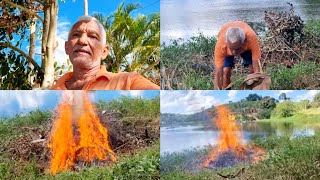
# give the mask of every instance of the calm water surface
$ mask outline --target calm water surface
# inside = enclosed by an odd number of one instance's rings
[[[289,5],[285,3],[289,1],[277,0],[240,0],[242,1],[234,0],[160,0],[161,24],[161,42],[169,42],[170,39],[176,39],[180,38],[187,39],[201,32],[205,35],[211,36],[216,35],[223,24],[230,21],[240,20],[244,20],[252,22],[262,22],[264,17],[264,12],[267,10],[275,10],[280,11],[289,9]],[[294,5],[296,13],[300,15],[303,20],[312,19],[320,19],[320,0],[291,0],[290,2]]]
[[[186,126],[188,127],[167,128],[163,127],[161,128],[160,143],[160,150],[162,155],[165,152],[171,153],[174,152],[181,152],[185,150],[196,148],[200,148],[209,145],[216,145],[218,141],[219,135],[219,130],[206,130],[201,126]],[[312,136],[320,129],[312,128],[296,127],[289,123],[281,124],[277,125],[277,127],[273,126],[269,123],[248,123],[242,125],[241,129],[242,133],[242,142],[247,142],[255,138],[265,138],[269,136],[274,135],[280,136],[289,135],[292,139],[300,136]]]

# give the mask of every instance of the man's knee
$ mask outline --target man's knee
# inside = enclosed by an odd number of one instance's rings
[[[227,67],[226,66],[223,70],[223,76],[226,77],[230,77],[231,75],[231,68]]]

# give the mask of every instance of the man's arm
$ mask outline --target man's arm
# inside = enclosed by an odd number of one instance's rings
[[[223,77],[222,79],[223,75],[223,66],[221,67],[217,67],[215,68],[214,83],[214,89],[217,90],[222,90],[222,81]]]

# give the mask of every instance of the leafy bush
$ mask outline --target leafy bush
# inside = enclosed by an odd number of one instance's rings
[[[289,117],[294,115],[294,114],[297,110],[295,103],[289,100],[287,100],[277,104],[276,108],[272,111],[272,117],[280,117],[278,118],[285,117]]]
[[[124,96],[122,96],[118,99],[116,99],[109,102],[104,102],[106,101],[100,100],[96,105],[96,107],[101,110],[115,111],[120,113],[122,117],[130,117],[139,119],[144,118],[144,119],[149,118],[156,118],[160,116],[160,98],[159,96],[152,99],[144,99],[139,97],[137,98],[130,97]]]

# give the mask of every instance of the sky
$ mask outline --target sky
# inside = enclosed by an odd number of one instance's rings
[[[65,53],[64,44],[67,39],[68,33],[72,25],[76,22],[79,17],[84,15],[84,10],[83,6],[84,4],[83,0],[65,0],[65,2],[59,0],[58,22],[57,29],[57,36],[58,46],[55,52],[55,56],[59,66],[63,64],[67,64],[68,57]],[[126,1],[118,0],[88,0],[88,14],[91,15],[95,13],[101,13],[106,16],[111,15],[117,8],[121,2],[124,2],[124,5],[131,3],[140,3],[141,6],[142,7],[134,11],[130,14],[134,17],[138,16],[140,14],[144,14],[146,15],[157,12],[160,12],[160,0],[124,0]],[[39,39],[36,45],[36,54],[41,54],[41,43]],[[36,61],[40,64],[41,59],[39,55],[35,57]],[[23,50],[28,53],[28,45],[24,45],[25,49]]]
[[[36,90],[31,91],[13,90],[11,91],[0,91],[0,99],[3,101],[0,104],[0,118],[11,117],[17,114],[24,114],[37,109],[46,110],[53,110],[57,106],[61,99],[64,91],[43,90],[35,91]],[[94,102],[98,102],[99,100],[110,101],[118,98],[121,96],[134,97],[138,97],[147,99],[151,99],[155,97],[159,96],[159,91],[155,90],[156,91],[147,90],[149,91],[134,90],[129,91],[90,91],[90,97]]]
[[[255,93],[263,97],[266,96],[275,97],[273,98],[278,99],[281,93],[286,93],[287,97],[291,98],[291,100],[297,102],[303,100],[313,100],[313,97],[318,93],[320,93],[320,90],[262,90],[254,91],[250,90],[246,90],[216,91],[203,91],[198,90],[188,91],[181,91],[174,90],[176,91],[160,91],[161,107],[161,113],[191,114],[199,112],[204,108],[206,109],[217,105],[227,103],[230,101],[236,102],[247,97],[250,94]]]

